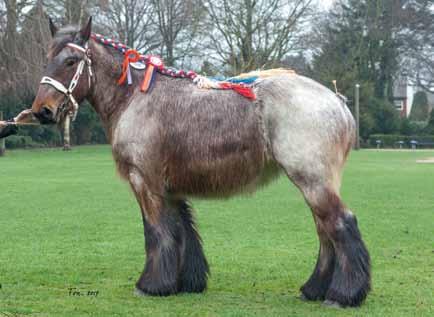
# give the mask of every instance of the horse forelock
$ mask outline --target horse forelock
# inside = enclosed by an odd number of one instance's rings
[[[80,30],[78,26],[74,25],[70,25],[60,28],[51,41],[47,56],[48,59],[50,60],[57,56],[66,46],[68,43],[72,43],[80,45],[84,45],[85,44],[80,42]],[[122,63],[123,59],[123,55],[119,52],[110,46],[103,45],[92,39],[90,39],[94,45],[92,48],[93,52],[98,54],[98,60],[93,61],[103,66],[112,72],[118,72]]]
[[[50,47],[48,51],[47,58],[51,59],[58,55],[65,47],[68,43],[74,42],[79,31],[79,30],[78,26],[70,25],[63,27],[57,31],[51,42]]]

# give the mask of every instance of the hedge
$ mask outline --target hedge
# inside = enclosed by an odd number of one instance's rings
[[[399,142],[404,142],[401,147],[411,148],[411,141],[417,141],[420,145],[417,146],[420,147],[428,148],[426,147],[434,148],[434,135],[416,136],[409,136],[392,134],[390,135],[379,134],[375,134],[369,136],[368,145],[371,147],[377,147],[377,140],[381,140],[381,148],[399,148],[400,146]],[[431,143],[430,145],[426,144],[425,145],[422,143]]]
[[[42,147],[45,145],[36,142],[30,137],[32,136],[13,135],[5,139],[5,142],[6,148],[12,149],[21,148],[29,148]]]

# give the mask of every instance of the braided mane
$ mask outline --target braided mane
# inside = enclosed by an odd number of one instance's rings
[[[101,44],[115,49],[125,55],[124,67],[124,71],[127,72],[127,66],[131,62],[126,54],[130,54],[130,52],[134,54],[134,61],[146,64],[152,67],[156,66],[155,70],[163,75],[175,78],[188,78],[194,81],[199,88],[208,89],[233,90],[245,97],[252,100],[256,99],[255,93],[253,92],[252,85],[259,79],[276,76],[289,75],[295,74],[295,71],[288,69],[281,68],[248,72],[237,76],[221,80],[214,79],[199,75],[193,71],[178,70],[171,67],[165,67],[162,61],[158,57],[157,59],[161,64],[157,65],[153,62],[154,56],[150,55],[143,55],[116,40],[106,38],[99,34],[92,34],[91,38]],[[146,92],[149,86],[152,82],[152,73],[148,77],[146,74],[144,83],[142,91]],[[124,73],[123,77],[125,78],[128,74]]]
[[[120,42],[110,38],[104,38],[101,34],[97,34],[93,33],[91,36],[92,39],[101,44],[112,48],[124,54],[129,50],[131,50],[131,48],[124,44]],[[188,78],[192,79],[192,80],[198,76],[195,72],[191,71],[177,70],[171,67],[163,67],[158,69],[158,72],[164,75],[176,78]],[[139,62],[143,63],[148,64],[153,55],[144,55],[140,54]]]

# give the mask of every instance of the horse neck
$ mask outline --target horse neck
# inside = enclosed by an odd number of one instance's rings
[[[121,74],[121,68],[123,56],[120,52],[111,51],[95,41],[91,41],[89,46],[91,51],[92,69],[94,76],[92,82],[92,88],[88,100],[98,114],[101,119],[110,142],[113,130],[120,115],[127,105],[132,94],[126,86],[119,86],[117,82]]]

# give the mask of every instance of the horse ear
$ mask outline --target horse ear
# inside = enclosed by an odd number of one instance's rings
[[[92,24],[92,16],[91,16],[88,21],[87,25],[80,31],[80,34],[83,40],[86,42],[89,40],[91,34]]]
[[[51,18],[49,16],[49,26],[52,37],[54,37],[58,30],[58,29],[55,25]]]

